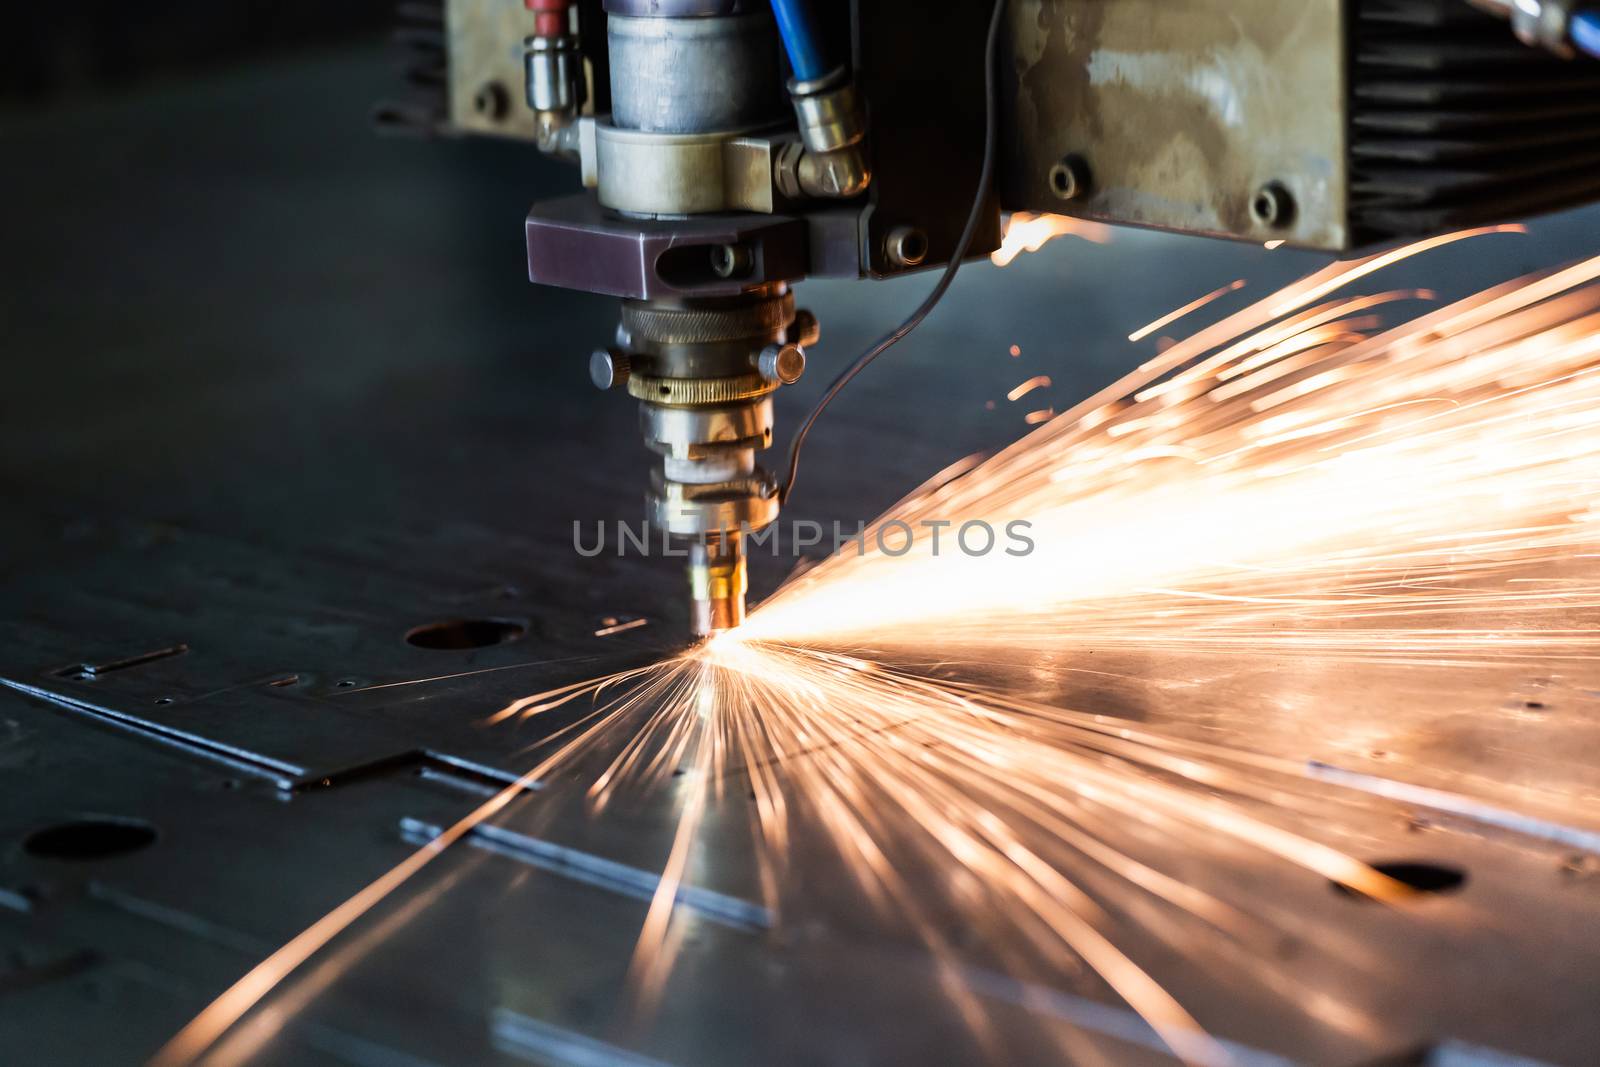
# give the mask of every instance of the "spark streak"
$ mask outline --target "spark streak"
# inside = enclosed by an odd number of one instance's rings
[[[1008,392],[1007,397],[1008,401],[1015,402],[1036,389],[1051,387],[1052,381],[1048,375],[1037,375],[1021,383]]]
[[[1230,293],[1239,290],[1247,284],[1244,279],[1238,279],[1228,285],[1220,287],[1205,295],[1166,314],[1128,335],[1129,342],[1138,342],[1159,330],[1185,317]]]
[[[1532,566],[1569,561],[1600,539],[1600,286],[1600,258],[1483,292],[1380,333],[1366,311],[1405,293],[1317,302],[1372,266],[1368,260],[1314,276],[1211,327],[957,480],[899,506],[893,519],[1031,523],[1033,555],[932,556],[926,543],[897,558],[874,549],[831,558],[774,596],[747,622],[749,639],[839,646],[1058,647],[1068,619],[1073,641],[1142,648],[1248,649],[1268,637],[1276,649],[1358,657],[1414,655],[1445,649],[1502,657],[1536,648],[1541,654],[1593,655],[1596,632],[1550,633],[1543,612],[1600,603],[1600,586],[1590,582],[1552,588],[1510,581]],[[1511,625],[1422,627],[1451,613],[1509,613]],[[1393,263],[1413,248],[1377,257]]]

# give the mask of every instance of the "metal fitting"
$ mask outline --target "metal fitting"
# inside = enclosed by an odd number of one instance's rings
[[[542,153],[573,161],[580,159],[580,141],[576,123],[584,105],[586,94],[582,57],[577,37],[564,36],[535,36],[524,39],[525,92],[527,104],[534,113],[535,142]]]
[[[905,268],[918,266],[926,260],[929,250],[927,235],[919,228],[903,225],[891,229],[886,238],[885,249],[888,258],[894,265]]]
[[[804,152],[779,158],[790,170],[789,176],[779,175],[780,188],[791,187],[798,191],[792,194],[844,200],[862,194],[869,185],[871,177],[864,150],[865,120],[859,96],[846,68],[840,67],[825,77],[808,81],[791,80],[788,87],[796,115]]]
[[[757,367],[761,376],[768,381],[784,385],[793,384],[801,378],[805,369],[806,359],[803,349],[796,343],[770,344],[760,354],[757,361]]]
[[[809,151],[820,153],[832,152],[861,142],[865,134],[865,122],[857,91],[846,70],[842,66],[824,78],[810,81],[789,81],[788,88],[795,111],[802,140]]]
[[[729,531],[690,546],[689,576],[691,596],[691,627],[696,635],[703,637],[741,626],[744,620],[748,580],[741,533]]]
[[[849,199],[864,193],[870,183],[870,172],[860,145],[852,145],[835,151],[813,152],[808,150],[799,156],[796,173],[796,184],[804,194],[812,197],[832,199]]]
[[[536,112],[576,117],[583,103],[584,91],[582,58],[577,39],[569,36],[553,37],[534,36],[524,40],[527,104]]]

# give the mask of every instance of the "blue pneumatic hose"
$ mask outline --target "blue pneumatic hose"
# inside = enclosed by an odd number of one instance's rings
[[[827,49],[810,0],[771,0],[771,4],[783,43],[796,79],[804,82],[818,79],[831,72],[835,65],[828,62]]]
[[[1580,12],[1572,16],[1569,27],[1569,35],[1575,47],[1594,58],[1600,58],[1600,10],[1589,9]]]

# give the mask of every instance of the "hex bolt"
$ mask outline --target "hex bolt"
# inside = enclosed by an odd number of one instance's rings
[[[1064,157],[1054,164],[1048,173],[1048,180],[1053,196],[1067,202],[1087,195],[1091,181],[1091,174],[1087,161],[1081,156],[1072,154]]]
[[[1280,230],[1290,225],[1294,219],[1296,207],[1293,196],[1281,182],[1271,181],[1261,186],[1251,199],[1250,207],[1251,215],[1258,224]]]
[[[770,344],[761,352],[757,362],[757,368],[762,377],[770,381],[786,385],[795,383],[803,375],[806,359],[802,349],[798,344]]]
[[[749,248],[740,244],[724,244],[711,247],[710,260],[712,271],[720,278],[743,278],[749,275],[753,265],[752,257]]]
[[[906,268],[918,266],[926,260],[929,249],[927,235],[920,229],[914,226],[902,225],[891,229],[886,238],[885,248],[888,259],[896,266]]]
[[[820,323],[815,314],[807,309],[800,309],[795,312],[795,317],[785,333],[791,343],[798,345],[803,349],[813,346],[820,341]]]
[[[589,366],[591,380],[596,387],[602,390],[619,388],[625,385],[630,374],[631,360],[627,354],[615,348],[603,348],[594,350],[591,356]]]

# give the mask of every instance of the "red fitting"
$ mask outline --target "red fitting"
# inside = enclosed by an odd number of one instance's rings
[[[569,30],[568,10],[571,5],[569,0],[525,0],[525,7],[535,14],[534,35],[542,37],[566,37]]]

